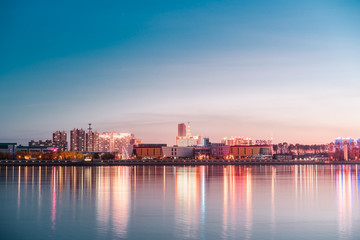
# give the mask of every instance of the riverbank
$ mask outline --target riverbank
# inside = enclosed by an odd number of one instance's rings
[[[193,159],[181,160],[169,160],[161,159],[143,160],[132,159],[128,160],[97,160],[88,162],[81,160],[0,160],[0,166],[127,166],[150,165],[312,165],[335,164],[360,164],[360,161],[331,161],[333,162],[325,161],[319,161],[289,160],[285,161],[273,160],[260,160],[256,159],[238,160],[197,160]]]

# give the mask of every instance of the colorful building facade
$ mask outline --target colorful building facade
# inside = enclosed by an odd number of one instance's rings
[[[139,144],[138,146],[134,146],[134,153],[136,157],[136,158],[141,159],[149,158],[150,159],[158,159],[163,158],[163,152],[162,147],[166,147],[168,145],[164,144]]]
[[[256,157],[271,157],[272,155],[272,145],[236,145],[230,147],[230,156],[236,159],[242,159]]]

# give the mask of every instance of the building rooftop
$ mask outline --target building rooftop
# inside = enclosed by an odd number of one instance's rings
[[[37,149],[41,148],[45,149],[49,147],[47,146],[24,146],[20,145],[16,147],[19,149]]]
[[[13,145],[17,145],[17,143],[0,143],[0,146],[4,146]]]

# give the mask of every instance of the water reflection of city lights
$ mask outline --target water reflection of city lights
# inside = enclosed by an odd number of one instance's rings
[[[199,171],[199,167],[184,167],[180,168],[176,168],[175,179],[176,190],[175,193],[175,224],[176,226],[175,231],[175,236],[183,238],[199,238],[199,231],[198,231],[200,223],[199,222],[200,218],[199,213],[200,204],[199,199],[200,193]]]
[[[52,226],[51,226],[53,230],[55,230],[56,220],[56,183],[57,179],[56,172],[56,167],[53,167],[52,172],[52,209],[51,214],[52,212],[51,218]]]
[[[163,230],[175,238],[182,239],[186,238],[203,239],[209,238],[209,231],[217,232],[215,238],[232,239],[251,239],[259,236],[257,231],[259,222],[264,223],[261,228],[269,234],[269,238],[277,239],[280,229],[284,232],[283,221],[291,219],[296,223],[295,230],[314,224],[331,222],[333,227],[327,230],[340,239],[351,239],[358,230],[358,218],[360,185],[359,166],[355,165],[296,165],[292,166],[177,166],[97,167],[0,167],[0,178],[3,184],[13,185],[2,190],[13,194],[12,204],[15,219],[24,219],[24,212],[30,206],[36,209],[34,221],[42,221],[44,215],[50,234],[57,234],[62,227],[64,217],[70,207],[72,216],[81,213],[93,214],[94,232],[99,235],[93,237],[126,238],[135,236],[131,224],[145,214],[154,214],[160,222],[153,225],[158,230],[164,225],[172,227]],[[309,231],[316,231],[323,225],[318,225]]]
[[[223,168],[223,205],[222,228],[222,238],[235,238],[240,230],[242,238],[249,239],[251,238],[252,224],[252,213],[253,215],[252,206],[252,168],[245,168],[232,166],[228,166]],[[239,228],[239,221],[245,223]]]
[[[338,227],[339,237],[343,239],[344,238],[348,238],[350,235],[352,230],[353,214],[353,197],[354,187],[353,180],[356,185],[358,178],[358,174],[353,175],[354,170],[352,165],[342,165],[340,166],[336,166],[335,169],[336,192],[338,209],[338,223],[339,221]],[[356,169],[359,166],[355,166]]]

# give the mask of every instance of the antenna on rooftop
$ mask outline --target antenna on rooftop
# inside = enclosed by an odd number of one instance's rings
[[[91,131],[92,130],[91,125],[93,124],[89,123],[88,122],[89,127],[88,130]]]

